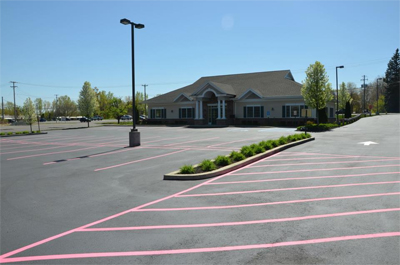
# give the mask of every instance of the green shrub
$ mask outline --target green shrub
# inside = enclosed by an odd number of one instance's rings
[[[249,157],[254,156],[255,153],[253,149],[248,146],[243,146],[240,151],[245,157]]]
[[[216,169],[216,167],[214,163],[210,160],[203,160],[201,164],[200,165],[200,166],[203,172],[204,171],[211,171]]]
[[[279,143],[279,145],[283,145],[287,143],[287,138],[283,136],[281,137],[280,137],[278,141]]]
[[[185,165],[180,168],[180,172],[178,173],[183,174],[194,174],[195,172],[194,167],[191,165]]]
[[[241,153],[234,151],[232,151],[230,155],[230,157],[232,161],[237,161],[235,162],[239,161],[244,160],[246,157]]]
[[[311,134],[307,133],[305,134],[306,138],[311,138]]]
[[[231,162],[229,158],[225,156],[217,156],[217,157],[214,162],[217,166],[225,166],[230,164]]]
[[[272,146],[274,147],[278,147],[279,145],[279,141],[277,140],[269,140]]]
[[[265,149],[261,146],[258,144],[254,144],[250,145],[250,148],[253,149],[254,153],[257,154],[265,152]]]
[[[286,137],[288,143],[291,142],[296,141],[296,139],[294,135],[290,135]]]
[[[23,133],[24,132],[16,132],[15,134],[19,135]]]
[[[8,132],[7,135],[13,135],[13,132]]]
[[[24,131],[21,133],[25,134],[29,134],[29,131]]]
[[[2,132],[0,132],[0,135],[6,135],[6,133]]]
[[[263,141],[258,144],[263,147],[265,150],[269,150],[273,148],[273,147],[270,141]]]
[[[297,140],[302,140],[303,139],[303,135],[305,134],[295,134],[296,141]]]

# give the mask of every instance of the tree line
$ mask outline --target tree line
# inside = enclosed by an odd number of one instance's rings
[[[338,109],[346,110],[351,115],[352,112],[361,113],[367,111],[378,113],[390,112],[399,113],[400,97],[399,93],[400,89],[400,62],[399,49],[397,49],[389,62],[384,78],[379,78],[371,82],[361,89],[357,87],[355,83],[351,82],[346,83],[342,82],[339,87],[338,92]],[[306,78],[303,82],[301,93],[304,98],[307,105],[312,108],[317,109],[317,123],[322,112],[320,110],[325,110],[327,103],[336,98],[336,92],[332,91],[332,87],[323,64],[317,61],[310,65],[306,71]]]
[[[16,106],[16,113],[17,117],[25,117],[27,108],[37,118],[44,118],[48,120],[52,120],[58,117],[84,116],[88,117],[92,117],[95,115],[101,116],[105,119],[115,118],[119,120],[124,115],[132,115],[132,97],[127,96],[123,98],[115,96],[113,93],[98,89],[97,87],[92,88],[90,82],[86,81],[83,86],[78,99],[76,102],[67,95],[63,95],[52,101],[43,100],[42,98],[36,98],[33,102],[30,97],[24,102],[23,106]],[[147,112],[143,103],[144,99],[144,93],[136,91],[135,96],[135,103],[137,116],[142,115],[147,115]],[[14,116],[14,102],[7,101],[4,105],[4,114],[7,115]]]

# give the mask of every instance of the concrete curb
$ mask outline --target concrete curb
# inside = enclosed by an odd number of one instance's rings
[[[47,134],[47,132],[43,132],[39,133],[35,133],[21,134],[5,135],[0,135],[0,137],[10,137],[23,136],[34,135],[38,135]]]
[[[294,146],[296,146],[316,139],[312,137],[310,138],[301,140],[283,145],[267,151],[263,153],[253,156],[241,161],[237,162],[225,167],[220,168],[216,170],[209,172],[194,174],[179,174],[179,170],[169,173],[164,175],[164,180],[198,180],[210,178],[222,175],[230,172],[262,159]],[[195,168],[199,165],[194,165]]]

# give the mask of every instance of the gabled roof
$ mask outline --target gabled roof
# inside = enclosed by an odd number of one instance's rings
[[[200,90],[207,83],[216,86],[228,94],[233,95],[237,97],[241,96],[250,89],[257,92],[261,97],[297,96],[301,96],[301,84],[294,81],[293,77],[290,70],[284,70],[280,71],[260,72],[254,73],[238,74],[202,77],[192,84],[172,91],[146,101],[148,103],[173,103],[181,93],[188,95],[194,96],[193,94]]]

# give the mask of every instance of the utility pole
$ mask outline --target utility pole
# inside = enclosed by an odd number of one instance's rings
[[[14,84],[10,87],[14,88],[13,89],[14,103],[14,122],[15,120],[14,124],[16,125],[17,119],[16,110],[15,95],[15,88],[18,86],[15,86],[15,82],[16,83],[18,82],[12,81],[9,82]]]
[[[3,96],[2,99],[2,119],[4,122],[4,107]]]
[[[146,93],[146,87],[149,85],[146,84],[141,85],[144,87],[144,100],[146,101],[147,100]],[[145,102],[145,111],[144,115],[147,116],[147,105]]]
[[[56,122],[57,124],[57,111],[58,107],[57,109],[58,99],[58,94],[55,94],[56,98],[56,109],[55,110]]]
[[[364,95],[363,109],[363,113],[366,109],[365,106],[366,100],[365,85],[365,81],[368,80],[365,75],[363,75],[363,79],[360,80],[363,81]]]

